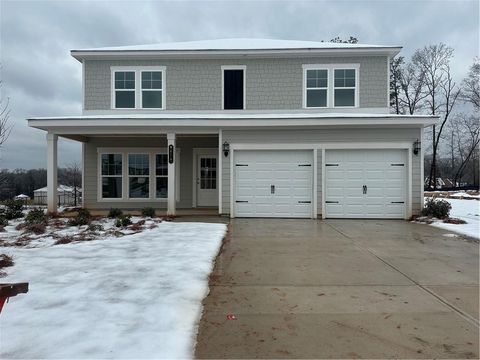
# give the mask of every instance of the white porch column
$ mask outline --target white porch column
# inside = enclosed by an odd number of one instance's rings
[[[58,200],[57,195],[57,152],[58,136],[55,134],[47,133],[46,140],[47,138],[47,200],[48,212],[55,213],[57,210],[57,204]]]
[[[172,215],[172,216],[176,214],[176,191],[175,187],[176,183],[176,173],[175,169],[176,165],[176,133],[167,133],[167,142],[168,164],[168,198],[167,215]]]

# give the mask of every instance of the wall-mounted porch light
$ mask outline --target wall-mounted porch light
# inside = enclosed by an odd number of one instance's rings
[[[417,156],[421,149],[421,143],[419,139],[417,139],[413,144],[413,153]]]
[[[225,141],[222,146],[223,152],[225,157],[228,157],[230,149],[230,147],[229,143]]]

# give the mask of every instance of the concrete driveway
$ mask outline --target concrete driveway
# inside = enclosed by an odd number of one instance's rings
[[[429,226],[402,221],[328,220],[324,221],[272,219],[235,219],[230,224],[229,236],[211,277],[210,293],[204,302],[204,310],[199,329],[196,357],[203,358],[478,358],[479,279],[478,244],[465,238],[448,236],[447,231]],[[234,314],[237,320],[227,320],[227,314]]]

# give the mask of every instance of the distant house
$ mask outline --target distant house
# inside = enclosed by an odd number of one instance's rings
[[[76,202],[75,201],[75,188],[64,185],[59,185],[57,188],[57,204],[60,205],[76,205],[74,204],[80,205],[81,201],[81,189],[77,187]],[[43,187],[34,191],[34,204],[41,205],[47,205],[47,187]]]
[[[30,200],[30,197],[24,194],[22,194],[15,196],[14,199],[15,200],[27,201]]]

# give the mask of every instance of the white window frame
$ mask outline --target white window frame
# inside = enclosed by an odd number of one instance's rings
[[[155,202],[165,203],[168,201],[168,197],[164,198],[156,198],[156,191],[155,154],[168,154],[168,148],[124,148],[114,147],[112,148],[97,148],[97,201],[102,203],[109,202],[128,202],[132,203],[136,202],[140,202],[157,203]],[[101,159],[103,154],[118,154],[122,155],[122,194],[121,198],[103,198],[102,186]],[[129,175],[128,170],[128,154],[149,154],[149,198],[129,198],[129,177],[139,177],[136,175]],[[176,201],[180,202],[180,157],[181,149],[177,147],[175,155],[176,166],[175,167],[175,189],[176,187],[175,197]]]
[[[359,92],[359,76],[360,64],[357,63],[353,64],[302,64],[303,74],[303,79],[302,84],[303,88],[302,93],[302,104],[304,109],[325,109],[329,108],[342,109],[347,109],[358,108],[360,103]],[[306,100],[306,80],[307,70],[325,70],[326,68],[328,71],[328,79],[327,102],[327,107],[307,107]],[[355,70],[355,102],[354,106],[335,106],[334,103],[335,98],[334,97],[335,86],[334,85],[334,74],[335,70]],[[349,88],[341,88],[344,89],[351,89]]]
[[[166,66],[110,66],[111,74],[111,109],[114,110],[166,110]],[[142,108],[142,87],[141,80],[142,72],[162,72],[162,89],[146,89],[146,91],[162,91],[162,108]],[[135,108],[115,108],[115,91],[128,91],[124,89],[116,90],[115,87],[115,72],[124,72],[126,71],[135,72],[135,89],[127,89],[130,91],[134,90],[135,94]]]
[[[123,175],[125,170],[125,158],[123,153],[119,151],[106,151],[98,154],[98,176],[99,180],[97,189],[98,197],[106,201],[119,201],[123,200],[124,188],[125,188],[124,177]],[[102,170],[102,155],[121,155],[122,159],[122,175],[103,175]],[[119,177],[121,180],[121,197],[111,198],[103,198],[103,178],[105,177],[115,177],[115,178]]]
[[[341,66],[335,66],[332,72],[332,89],[333,87],[332,96],[332,107],[337,108],[357,108],[359,103],[358,99],[359,89],[359,85],[358,87],[359,81],[359,72],[358,70],[359,66],[355,67],[347,65],[347,66],[343,65]],[[335,87],[335,70],[354,70],[355,74],[355,87]],[[335,90],[338,89],[353,89],[354,91],[354,105],[352,106],[335,106]]]
[[[137,95],[136,97],[138,81],[137,80],[137,72],[131,69],[118,69],[114,71],[113,70],[111,75],[112,89],[112,107],[115,109],[119,109],[123,110],[134,109],[137,107]],[[133,89],[116,89],[115,86],[115,74],[118,72],[133,72],[135,80]],[[117,108],[115,99],[116,97],[116,92],[133,92],[135,101],[134,106],[133,108]]]
[[[330,85],[330,73],[331,69],[327,66],[318,66],[312,65],[312,67],[308,66],[303,66],[303,107],[310,109],[321,109],[328,108],[330,103],[330,93],[329,89]],[[307,88],[307,70],[327,70],[327,86],[326,88],[323,87]],[[325,89],[326,91],[326,106],[322,107],[313,107],[307,106],[307,90],[320,90]]]
[[[243,110],[246,110],[246,88],[247,74],[246,69],[247,71],[247,66],[245,65],[222,65],[221,68],[221,97],[222,110],[225,110],[224,105],[224,74],[225,70],[243,70]],[[232,111],[232,108],[227,110]]]
[[[130,151],[126,153],[127,165],[127,188],[128,186],[127,193],[127,197],[129,201],[134,200],[134,201],[141,200],[147,200],[151,198],[151,173],[152,167],[151,154],[148,152],[136,152]],[[147,155],[148,157],[149,171],[148,175],[130,175],[129,170],[129,165],[130,155]],[[149,184],[148,195],[148,197],[141,198],[133,197],[130,196],[130,179],[133,178],[141,178],[139,177],[148,178]]]

